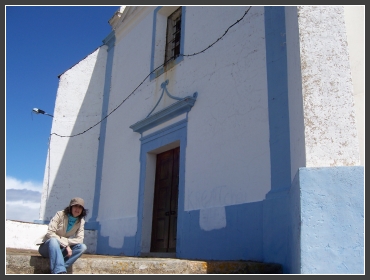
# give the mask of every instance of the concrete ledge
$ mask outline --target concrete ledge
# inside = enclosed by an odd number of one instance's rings
[[[6,248],[14,248],[30,250],[36,250],[37,252],[39,246],[35,245],[35,240],[47,232],[48,225],[18,221],[10,220],[6,220],[5,228],[6,242]],[[96,248],[97,234],[96,230],[85,230],[85,234],[84,241],[87,247],[86,253],[92,254],[96,254]]]
[[[68,274],[282,274],[282,267],[278,264],[268,264],[255,262],[241,261],[213,261],[189,260],[169,258],[143,258],[119,256],[114,256],[83,254],[68,271]],[[6,257],[6,274],[50,274],[49,264],[49,260],[40,256],[37,251],[31,250],[24,250],[11,248],[7,248]]]

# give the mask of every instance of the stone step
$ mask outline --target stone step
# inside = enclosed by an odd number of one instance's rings
[[[153,257],[135,257],[83,254],[67,271],[68,274],[282,274],[282,269],[281,265],[272,263],[264,263],[248,261],[214,261],[190,260],[173,258]],[[50,274],[49,260],[40,256],[38,252],[33,250],[6,248],[6,274]]]

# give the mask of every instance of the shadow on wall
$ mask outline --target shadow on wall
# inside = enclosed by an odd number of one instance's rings
[[[102,117],[102,107],[104,96],[104,84],[106,64],[106,46],[102,46],[63,74],[67,79],[61,78],[58,90],[54,120],[52,132],[59,135],[52,134],[49,149],[50,154],[47,163],[51,160],[47,168],[49,174],[44,174],[47,178],[47,188],[43,190],[42,199],[48,198],[45,204],[43,221],[48,221],[54,216],[56,212],[65,208],[72,197],[82,197],[85,201],[86,207],[89,211],[85,221],[88,222],[92,214],[95,191],[95,184],[97,168],[98,150],[100,138],[100,124],[91,129],[88,129],[101,121]],[[88,84],[81,84],[81,81],[88,81]],[[74,127],[67,128],[71,123]],[[68,135],[64,135],[65,130]]]

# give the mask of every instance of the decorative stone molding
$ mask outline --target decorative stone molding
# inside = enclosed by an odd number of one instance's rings
[[[166,87],[168,80],[167,80],[160,85],[163,89],[162,93],[157,103],[148,115],[147,117],[130,126],[133,130],[135,132],[141,133],[162,123],[178,116],[186,112],[189,112],[195,103],[198,94],[196,91],[192,96],[188,96],[184,98],[179,98],[171,95],[168,91]],[[159,111],[151,115],[159,103],[163,96],[164,92],[171,98],[178,101]]]

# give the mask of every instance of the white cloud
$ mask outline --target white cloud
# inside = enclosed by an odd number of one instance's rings
[[[7,201],[6,206],[6,218],[7,220],[11,220],[27,222],[34,222],[35,220],[39,220],[39,217],[40,203],[23,203],[19,202],[13,203],[15,202],[9,203]]]
[[[13,177],[7,176],[6,177],[6,189],[17,189],[19,190],[24,189],[28,190],[41,192],[42,190],[42,183],[38,182],[27,181],[23,182]]]
[[[40,204],[40,203],[31,202],[23,201],[12,201],[10,202],[8,201],[6,202],[7,206],[8,206],[20,208],[25,207],[23,208],[35,209],[39,210]]]
[[[39,219],[39,214],[41,199],[42,183],[30,182],[31,181],[24,182],[12,177],[6,176],[6,219],[10,220],[14,220],[28,222],[33,222]]]

